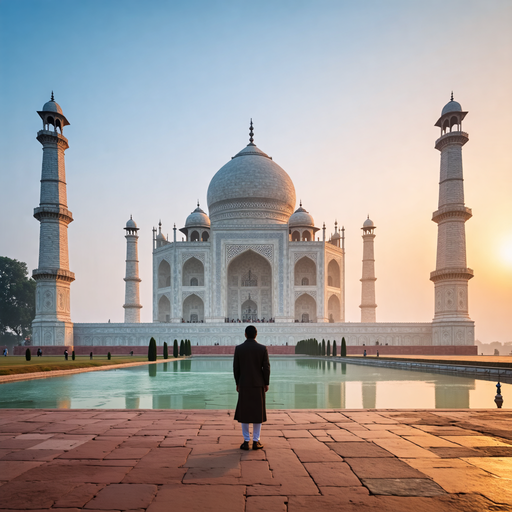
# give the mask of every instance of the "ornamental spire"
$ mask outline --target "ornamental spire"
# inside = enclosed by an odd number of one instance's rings
[[[253,126],[252,118],[251,117],[250,124],[250,144],[253,144],[254,140],[253,135],[254,135]]]
[[[54,94],[52,89],[51,97],[51,101],[54,102],[55,101],[54,98]]]
[[[451,93],[451,97],[450,101],[454,101],[453,90]]]

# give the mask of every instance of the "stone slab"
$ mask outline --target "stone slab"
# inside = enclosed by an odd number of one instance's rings
[[[436,483],[429,479],[405,478],[407,479],[378,478],[376,479],[362,479],[363,483],[370,491],[373,495],[400,496],[412,496],[427,497],[438,496],[446,494],[444,490]]]

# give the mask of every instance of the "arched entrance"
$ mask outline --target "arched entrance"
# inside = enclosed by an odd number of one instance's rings
[[[183,320],[188,323],[196,323],[204,321],[204,305],[203,301],[198,295],[192,294],[185,299],[183,303]]]
[[[332,295],[328,301],[328,314],[329,322],[333,323],[334,322],[341,322],[341,304],[339,299],[336,295]]]
[[[236,321],[240,320],[253,322],[259,320],[269,320],[272,316],[272,269],[270,263],[262,256],[250,250],[235,257],[229,265],[227,273],[227,319]]]
[[[254,322],[258,319],[257,310],[257,304],[250,299],[245,301],[242,305],[242,322]]]
[[[204,286],[204,266],[202,262],[193,256],[192,258],[188,259],[183,266],[183,280],[182,282],[183,286]]]
[[[162,296],[161,296],[158,302],[158,321],[161,322],[170,322],[170,302],[168,298],[164,295]]]
[[[316,300],[310,295],[305,293],[300,295],[295,302],[295,321],[303,323],[313,322],[317,322],[316,307]]]

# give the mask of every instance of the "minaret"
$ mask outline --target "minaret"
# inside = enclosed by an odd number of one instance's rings
[[[60,107],[54,100],[53,91],[50,99],[38,113],[43,122],[43,129],[38,132],[37,139],[43,146],[43,156],[39,207],[34,209],[34,216],[40,223],[39,256],[38,268],[32,274],[36,284],[36,315],[32,324],[34,345],[68,345],[73,346],[73,326],[70,315],[70,283],[76,278],[69,268],[67,229],[69,223],[73,221],[72,214],[67,208],[67,202],[64,151],[69,148],[67,138],[63,136],[63,127],[69,124]]]
[[[375,272],[374,243],[375,236],[374,231],[377,228],[369,217],[364,221],[362,229],[363,231],[363,252],[362,281],[361,310],[361,323],[376,323],[376,317],[375,282],[376,281]]]
[[[140,304],[139,289],[139,284],[141,281],[138,270],[138,235],[137,233],[139,229],[131,216],[127,222],[125,227],[126,233],[125,237],[127,241],[126,274],[124,281],[126,282],[125,291],[125,303],[123,307],[125,310],[125,323],[140,323],[140,310],[143,306]]]
[[[462,121],[467,114],[454,99],[452,94],[450,102],[446,104],[436,125],[441,129],[441,135],[434,145],[441,153],[438,210],[433,213],[432,219],[438,226],[436,270],[431,273],[430,279],[435,283],[435,314],[433,322],[433,344],[438,345],[474,345],[474,323],[470,320],[468,312],[468,282],[473,276],[473,271],[466,266],[465,222],[472,216],[471,210],[464,205],[464,197],[462,157],[462,147],[469,139],[468,134],[462,131]]]

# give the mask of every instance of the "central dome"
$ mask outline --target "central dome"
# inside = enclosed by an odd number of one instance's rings
[[[296,197],[293,182],[286,172],[267,155],[251,142],[248,146],[241,151],[219,170],[212,179],[208,188],[207,199],[211,223],[217,225],[238,225],[242,219],[244,224],[286,224],[295,207]]]

